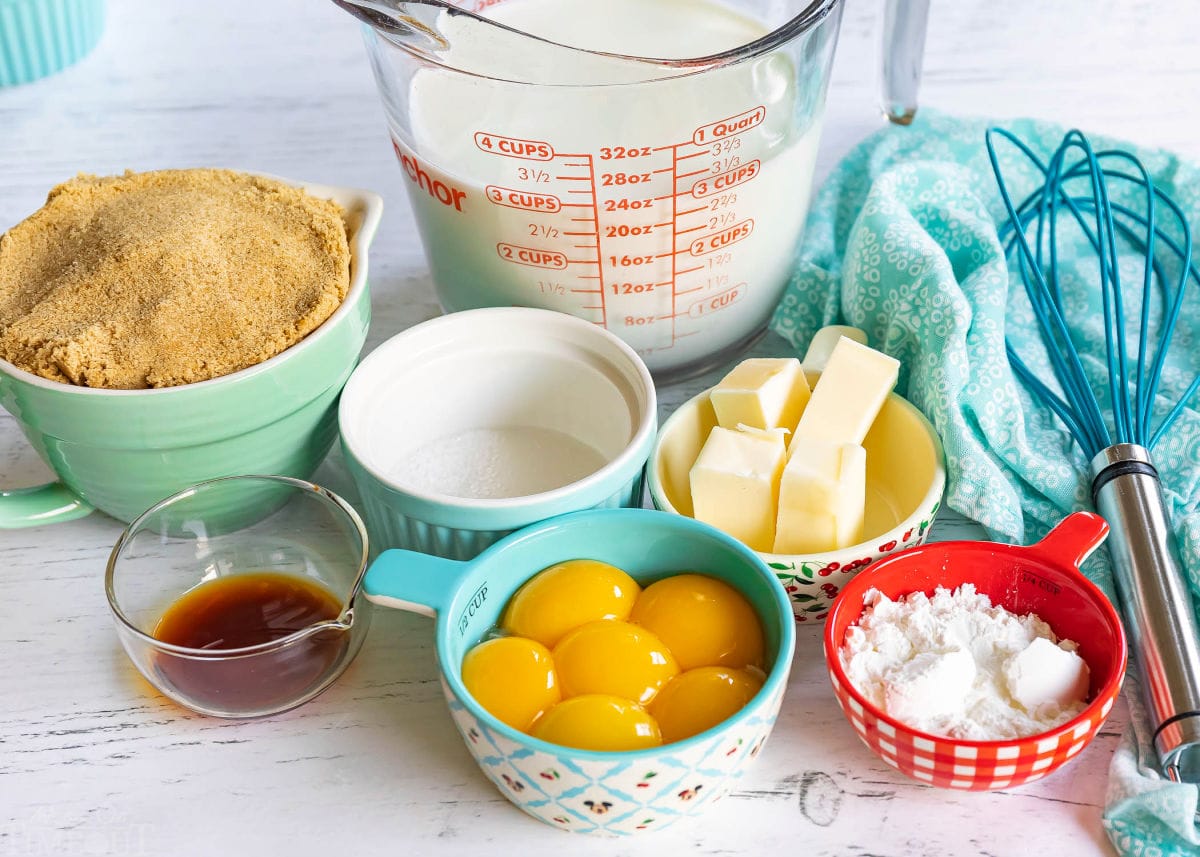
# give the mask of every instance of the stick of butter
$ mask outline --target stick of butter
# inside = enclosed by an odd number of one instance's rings
[[[774,553],[798,554],[828,551],[853,545],[862,540],[865,503],[866,469],[866,453],[861,445],[810,440],[793,448],[781,477],[774,545]]]
[[[725,531],[754,550],[771,551],[775,535],[775,512],[785,455],[784,433],[780,431],[738,431],[716,426],[711,431],[689,474],[694,517]]]
[[[863,345],[867,345],[867,336],[864,330],[850,326],[840,325],[829,325],[819,329],[812,337],[802,362],[802,366],[805,371],[820,372],[824,370],[837,343],[843,336],[852,339]]]
[[[819,440],[840,444],[848,443],[860,445],[894,386],[898,376],[900,361],[843,336],[834,348],[794,432],[788,451],[802,442]]]
[[[711,391],[710,398],[720,426],[729,430],[744,425],[760,429],[784,428],[790,431],[794,430],[809,399],[811,391],[799,361],[794,358],[749,358],[741,362],[722,379]]]

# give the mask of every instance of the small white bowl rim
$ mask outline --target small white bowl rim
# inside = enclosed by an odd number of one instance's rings
[[[635,458],[645,466],[657,426],[657,397],[655,385],[646,364],[628,344],[607,330],[568,314],[544,309],[524,307],[486,307],[444,314],[433,318],[395,334],[375,348],[357,367],[344,388],[339,406],[339,429],[345,448],[367,475],[393,492],[425,504],[435,504],[446,508],[478,511],[493,510],[520,510],[571,499],[578,494],[591,491],[597,484],[616,479],[616,474],[622,474],[621,484],[636,476]],[[362,451],[357,425],[344,417],[353,404],[361,378],[387,359],[389,349],[419,327],[424,331],[435,325],[447,326],[464,324],[484,315],[538,317],[573,328],[586,336],[597,336],[609,346],[617,349],[633,368],[646,396],[645,408],[635,432],[618,455],[588,475],[565,485],[539,493],[507,498],[465,498],[454,495],[418,490],[386,476],[368,462]]]

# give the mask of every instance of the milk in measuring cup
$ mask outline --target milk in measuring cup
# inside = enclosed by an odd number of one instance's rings
[[[696,368],[737,347],[764,327],[790,274],[794,250],[806,215],[817,148],[822,98],[804,92],[792,57],[777,52],[713,71],[634,85],[533,87],[424,66],[413,76],[408,97],[409,127],[392,129],[440,301],[448,312],[489,305],[527,305],[566,311],[603,325],[630,343],[658,374]],[[744,45],[767,33],[766,27],[712,0],[497,0],[482,12],[502,24],[575,47],[659,58],[700,57]]]

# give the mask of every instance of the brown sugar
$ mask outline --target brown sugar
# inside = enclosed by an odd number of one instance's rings
[[[214,378],[254,365],[295,344],[332,314],[348,291],[350,254],[340,206],[277,181],[225,170],[192,169],[101,177],[82,175],[52,189],[44,207],[0,237],[0,357],[31,373],[69,384],[119,389],[175,386]]]

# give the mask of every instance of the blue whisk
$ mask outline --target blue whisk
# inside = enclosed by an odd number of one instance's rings
[[[1200,782],[1200,631],[1150,451],[1180,415],[1200,385],[1199,374],[1176,403],[1156,411],[1160,380],[1173,334],[1190,286],[1200,285],[1200,273],[1192,262],[1192,233],[1181,209],[1156,187],[1144,166],[1131,154],[1117,150],[1094,151],[1082,133],[1071,130],[1046,164],[1014,134],[993,128],[986,135],[987,151],[1009,219],[1000,234],[1010,258],[1014,259],[1057,382],[1057,390],[1033,372],[1009,339],[1006,346],[1013,370],[1023,383],[1059,417],[1090,461],[1093,503],[1111,526],[1109,546],[1128,635],[1140,668],[1163,774],[1176,781]],[[1086,373],[1068,323],[1059,273],[1060,239],[1068,230],[1082,233],[1097,255],[1105,347],[1108,414]],[[1005,182],[995,147],[1000,138],[1014,145],[1043,176],[1043,184],[1015,205]],[[1119,264],[1123,253],[1137,254],[1143,261],[1139,308],[1127,314]],[[1121,202],[1110,196],[1131,189],[1138,202]]]

